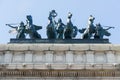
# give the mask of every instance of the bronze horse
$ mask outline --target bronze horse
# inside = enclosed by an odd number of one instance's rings
[[[88,26],[85,30],[82,36],[82,39],[90,39],[91,38],[93,33],[95,33],[95,27],[93,23],[95,18],[91,15],[90,16],[88,22]]]
[[[57,24],[54,19],[55,19],[56,15],[57,17],[57,12],[56,14],[55,10],[52,10],[49,14],[48,21],[49,19],[49,24],[47,26],[47,35],[48,39],[56,39],[57,35],[56,24]]]
[[[48,39],[56,39],[57,34],[56,29],[53,23],[50,21],[50,22],[47,26],[47,35]]]
[[[71,39],[75,37],[76,37],[77,33],[77,27],[75,25],[74,27],[71,21],[72,15],[69,11],[68,16],[67,25],[65,27],[64,31],[64,35],[65,39]]]

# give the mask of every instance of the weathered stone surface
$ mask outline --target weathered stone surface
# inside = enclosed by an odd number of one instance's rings
[[[3,51],[8,50],[8,45],[6,44],[0,44],[0,51]]]
[[[116,60],[117,61],[115,62],[120,64],[120,52],[116,52],[116,57],[115,55]]]
[[[25,51],[25,63],[32,63],[33,61],[33,51]]]
[[[12,64],[14,63],[10,64],[10,62],[6,67],[6,69],[13,69],[13,70],[17,69],[17,64]]]
[[[113,45],[109,44],[90,44],[90,50],[99,51],[103,51],[110,50],[110,47]]]
[[[13,53],[10,51],[6,51],[4,57],[4,63],[11,63],[12,61]]]
[[[24,62],[24,53],[22,52],[15,52],[13,56],[13,63],[20,63]]]
[[[44,70],[45,69],[49,69],[49,64],[34,64],[33,67],[33,69],[43,69]]]
[[[95,70],[94,69],[95,64],[91,63],[92,64],[85,64],[85,69],[91,70]]]
[[[108,63],[115,63],[115,52],[113,51],[106,51],[106,55],[107,59],[106,57]]]
[[[70,46],[70,50],[78,51],[89,50],[90,47],[89,44],[72,44],[72,46]]]
[[[20,64],[16,64],[16,69],[25,69],[23,70],[28,69],[33,69],[33,64],[22,63]]]
[[[120,44],[115,44],[117,45],[113,44],[111,48],[111,50],[120,51]]]
[[[94,56],[94,51],[85,51],[86,55],[86,61],[87,59],[86,63],[94,63],[95,62],[94,59],[95,61]]]
[[[95,65],[94,63],[94,69],[99,70],[99,69],[103,69],[103,64],[102,63],[100,64],[96,63]]]
[[[79,51],[75,51],[74,54],[74,62],[77,63],[85,63],[86,61],[85,52],[81,51],[83,52]]]
[[[102,63],[102,64],[106,63],[106,59],[107,61],[106,56],[104,52],[97,52],[95,55],[95,63]]]
[[[56,53],[55,51],[54,58],[54,63],[64,63],[65,61],[65,55],[64,51],[57,51]]]
[[[60,68],[60,70],[65,69],[67,69],[67,64],[52,64],[50,65],[51,69],[55,69],[59,70]]]
[[[45,62],[48,63],[52,63],[53,61],[53,51],[45,51]]]
[[[3,52],[0,52],[0,63],[4,63],[4,57]]]
[[[70,69],[74,69],[83,70],[85,69],[85,64],[70,64],[71,68],[70,66]]]
[[[59,51],[65,51],[70,50],[70,48],[71,44],[55,44],[52,46],[50,46],[50,50]]]
[[[29,50],[40,51],[42,51],[49,50],[51,46],[52,48],[53,44],[32,44],[29,46]]]
[[[45,77],[46,76],[51,76],[55,75],[55,78],[52,77],[51,80],[56,80],[58,76],[66,76],[69,78],[63,78],[66,80],[70,80],[68,75],[72,75],[71,80],[76,80],[74,79],[81,80],[95,80],[97,79],[102,80],[110,80],[110,79],[106,77],[113,77],[114,75],[114,80],[117,80],[116,76],[117,77],[120,77],[120,49],[119,51],[120,46],[119,45],[107,44],[8,44],[4,45],[1,45],[4,47],[0,47],[0,80],[2,75],[3,75],[7,77],[9,73],[10,74],[13,74],[13,72],[9,72],[9,71],[13,70],[22,71],[26,71],[24,72],[23,72],[23,76],[27,76],[28,78],[28,72],[31,71],[31,74],[38,77],[37,80],[41,80],[40,75],[42,78],[43,76],[45,80],[50,79]],[[17,75],[16,71],[15,73],[14,71],[14,75]],[[99,77],[101,78],[97,78],[95,79],[95,77]],[[106,76],[102,78],[101,77],[101,76]],[[75,77],[72,76],[77,76],[77,78]],[[64,77],[59,78],[60,79]],[[29,78],[30,79],[32,80],[33,79]],[[23,79],[22,79],[20,80],[25,80]],[[21,78],[20,76],[19,79]],[[89,77],[91,78],[86,78]],[[117,79],[119,80],[120,78]],[[42,72],[43,70],[43,74]]]
[[[39,53],[37,50],[35,53],[34,51],[33,58],[33,63],[41,63],[45,62],[45,56],[43,52],[39,51]]]
[[[25,69],[29,70],[27,69],[33,69],[34,67],[33,63],[28,63],[30,64],[26,63],[22,63],[22,65],[24,68]]]
[[[73,51],[66,51],[66,62],[69,63],[73,63]]]
[[[113,64],[103,64],[103,69],[115,69],[115,65]]]
[[[30,45],[28,44],[9,44],[7,45],[9,50],[18,51],[24,51],[28,50]]]

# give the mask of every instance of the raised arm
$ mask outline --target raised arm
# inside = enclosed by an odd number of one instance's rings
[[[106,29],[104,30],[108,30],[112,28],[114,29],[116,27],[109,27]]]
[[[18,28],[10,25],[11,24],[6,24],[6,26],[8,26],[12,28]]]

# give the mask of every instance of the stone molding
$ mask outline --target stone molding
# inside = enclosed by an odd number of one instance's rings
[[[20,77],[120,77],[120,71],[110,70],[19,70],[21,71],[17,70],[8,70],[6,71],[0,71],[0,77],[6,77],[4,76],[11,77],[17,77],[15,76]]]
[[[45,43],[47,44],[0,44],[0,51],[12,50],[17,51],[23,51],[24,49],[24,51],[28,50],[26,51],[31,50],[37,50],[35,51],[39,50],[37,51],[53,50],[55,51],[55,50],[59,51],[57,50],[62,51],[70,50],[75,51],[73,50],[77,51],[88,50],[103,51],[109,50],[114,51],[112,50],[119,51],[120,51],[120,44],[49,44]]]
[[[73,76],[84,77],[120,77],[120,46],[119,44],[113,45],[115,44],[0,44],[0,75],[1,77],[6,75],[7,76],[20,76],[27,77],[25,75],[29,74],[29,76],[33,76],[37,77],[41,75],[41,73],[43,77],[58,77],[58,75],[62,77],[70,77],[70,74],[73,78]]]

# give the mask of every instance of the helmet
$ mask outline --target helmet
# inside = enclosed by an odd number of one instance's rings
[[[59,18],[58,21],[60,24],[62,22],[61,18]]]
[[[31,15],[27,15],[26,17],[28,20],[32,20],[32,16]]]
[[[99,23],[97,24],[95,25],[97,26],[101,26],[101,24]]]
[[[24,22],[22,21],[21,20],[20,25],[24,25]]]

